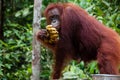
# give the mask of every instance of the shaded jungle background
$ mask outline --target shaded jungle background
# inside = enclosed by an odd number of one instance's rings
[[[31,67],[31,63],[32,57],[31,59],[32,53],[32,31],[33,11],[33,7],[34,1],[30,0],[0,0],[0,25],[0,39],[1,37],[0,44],[0,80],[29,80],[32,72]],[[76,4],[80,6],[90,13],[89,14],[93,16],[105,25],[110,27],[116,31],[120,34],[120,1],[118,0],[43,0],[42,7],[42,13],[46,7],[49,3],[58,2],[56,1],[67,2],[71,2]],[[71,80],[78,78],[87,78],[91,79],[90,76],[90,74],[100,73],[97,67],[97,63],[94,61],[86,65],[82,62],[78,64],[74,61],[72,61],[65,69],[63,72],[63,78],[66,79],[73,79]],[[41,46],[41,69],[42,71],[40,77],[43,80],[48,80],[51,72],[52,64],[52,55],[50,51],[45,48],[46,47]],[[42,14],[41,23],[41,28],[45,28],[46,25],[46,21],[44,16]]]

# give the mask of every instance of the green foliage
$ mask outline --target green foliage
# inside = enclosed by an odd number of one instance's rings
[[[86,70],[85,67],[84,62],[82,62],[78,64],[74,61],[68,66],[67,66],[63,72],[63,79],[67,80],[65,79],[69,80],[67,79],[72,80],[88,79],[91,79],[87,73],[84,71]],[[93,68],[93,70],[94,70],[94,69]]]
[[[41,54],[42,52],[41,59],[41,64],[42,66],[41,67],[42,71],[40,77],[41,80],[49,80],[49,77],[51,72],[52,66],[52,61],[53,63],[52,58],[52,54],[51,56],[52,53],[46,49],[44,48],[46,47],[41,47],[41,51],[42,49]]]
[[[32,43],[32,33],[33,5],[33,1],[25,0],[11,0],[10,2],[6,0],[4,0],[5,4],[4,17],[4,41],[1,41],[0,39],[0,80],[29,80],[31,75],[31,65]],[[71,2],[76,4],[80,6],[90,13],[89,14],[93,16],[99,20],[99,21],[115,30],[119,33],[120,33],[120,1],[118,0],[43,0],[42,11],[44,10],[49,3],[61,1],[62,2]],[[97,63],[95,62],[85,65],[84,62],[79,63],[79,64],[74,61],[72,61],[65,69],[63,72],[63,78],[67,80],[69,79],[74,80],[79,79],[77,80],[84,79],[91,79],[91,74],[99,73],[99,71],[97,67]],[[43,47],[41,47],[41,64],[42,66],[41,67],[42,71],[40,77],[43,80],[49,80],[49,76],[51,72],[52,66],[52,53]],[[46,20],[45,17],[42,17],[41,20],[41,28],[45,28],[46,24]]]
[[[31,48],[32,40],[32,26],[30,22],[32,20],[32,16],[31,17],[27,17],[33,14],[32,7],[34,6],[30,5],[31,3],[25,4],[24,2],[21,4],[22,1],[17,0],[14,2],[9,2],[5,0],[4,0],[6,5],[4,6],[6,7],[4,11],[4,29],[4,41],[1,41],[0,39],[0,80],[14,80],[12,79],[19,80],[26,80],[30,79],[31,73],[31,54],[32,46]],[[21,5],[24,3],[24,5],[22,7]],[[12,5],[9,5],[10,4]]]
[[[2,50],[0,50],[0,69],[1,67],[0,75],[0,79],[21,79],[19,80],[24,79],[29,79],[31,74],[31,42],[29,41],[32,41],[32,37],[29,36],[32,36],[32,27],[30,25],[22,26],[18,24],[12,23],[13,24],[9,24],[8,23],[9,27],[14,27],[10,29],[12,30],[8,30],[4,31],[5,39],[5,41],[0,41],[0,48],[1,46]]]

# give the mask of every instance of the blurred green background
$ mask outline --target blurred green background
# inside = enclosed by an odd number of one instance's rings
[[[5,2],[2,3],[4,8],[3,7],[2,14],[3,19],[1,22],[3,23],[3,27],[2,27],[4,35],[4,36],[3,40],[0,40],[0,80],[30,80],[31,73],[32,73],[31,67],[31,63],[32,57],[31,59],[32,49],[32,32],[33,12],[33,7],[34,1],[32,0],[0,0]],[[42,7],[42,12],[43,12],[46,7],[49,3],[58,2],[71,2],[76,4],[80,6],[86,10],[89,14],[93,16],[105,25],[110,27],[119,33],[120,33],[120,1],[118,0],[43,0]],[[85,79],[91,79],[91,74],[99,73],[99,70],[98,70],[96,61],[94,61],[86,65],[82,62],[78,64],[74,61],[72,61],[65,69],[63,72],[63,78],[66,79],[76,80],[80,78]],[[49,80],[49,76],[51,72],[52,66],[52,53],[45,48],[46,47],[41,46],[41,71],[42,71],[40,76],[41,80]],[[45,18],[42,13],[41,24],[42,29],[43,28],[46,26],[46,22]],[[3,33],[1,32],[0,32],[1,35]]]

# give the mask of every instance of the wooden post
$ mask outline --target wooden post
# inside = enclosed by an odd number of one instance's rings
[[[33,23],[33,42],[32,47],[33,45],[32,59],[32,73],[31,80],[40,80],[40,51],[41,53],[40,47],[40,43],[37,41],[35,35],[36,37],[36,32],[39,30],[40,26],[41,11],[42,4],[42,0],[34,0],[34,10]]]

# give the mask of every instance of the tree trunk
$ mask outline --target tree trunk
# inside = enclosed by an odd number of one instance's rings
[[[34,16],[33,21],[33,47],[32,60],[32,73],[31,80],[39,80],[40,78],[40,50],[41,52],[40,47],[40,43],[36,40],[35,36],[36,38],[36,32],[39,30],[40,26],[41,11],[42,4],[42,0],[34,0],[34,14],[33,18]]]
[[[0,39],[3,39],[3,22],[4,12],[3,5],[3,3],[4,5],[3,0],[0,0]]]

